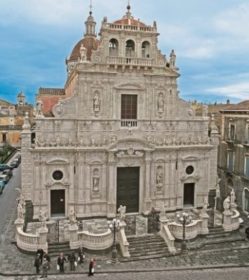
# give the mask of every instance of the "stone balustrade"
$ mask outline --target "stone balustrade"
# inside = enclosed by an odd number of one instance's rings
[[[170,230],[167,224],[163,223],[161,223],[161,226],[160,235],[164,240],[166,243],[168,247],[169,252],[175,254],[176,252],[175,243],[174,245],[175,239],[171,232],[170,231]]]
[[[22,228],[21,224],[16,225],[16,237],[17,247],[22,250],[24,251],[31,252],[35,252],[39,249],[43,249],[46,253],[48,251],[47,234],[48,231],[47,228],[42,228],[38,230],[36,234],[25,233]]]
[[[113,243],[113,234],[109,228],[105,233],[97,234],[92,233],[88,231],[84,231],[78,232],[78,239],[79,240],[75,241],[74,245],[78,245],[78,249],[79,247],[83,247],[90,250],[103,250],[107,249],[111,247]],[[70,243],[70,248],[71,246],[71,241]]]
[[[118,65],[124,65],[139,66],[150,67],[154,64],[152,59],[145,58],[141,58],[125,57],[107,57],[107,64]]]
[[[202,224],[202,220],[193,220],[193,221],[185,226],[185,239],[188,240],[196,238],[198,234],[203,234]],[[182,240],[183,238],[183,225],[179,223],[176,222],[172,222],[168,224],[168,226],[170,231],[173,235],[176,238]]]
[[[122,225],[121,226],[121,227],[117,234],[117,239],[119,243],[122,256],[127,258],[130,257],[129,248],[129,244],[127,240],[125,232],[125,228],[126,224]]]
[[[223,214],[223,229],[228,232],[231,231],[237,230],[240,226],[240,212],[235,209],[232,211],[224,211]]]

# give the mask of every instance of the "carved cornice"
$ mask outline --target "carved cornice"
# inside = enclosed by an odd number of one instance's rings
[[[183,182],[187,181],[191,181],[198,182],[199,181],[201,177],[198,175],[196,175],[190,176],[185,175],[183,176],[179,179]]]

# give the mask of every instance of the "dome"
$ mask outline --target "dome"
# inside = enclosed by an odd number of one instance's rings
[[[87,50],[87,60],[91,60],[92,51],[97,49],[99,44],[99,41],[94,37],[86,37],[82,39],[81,39],[75,46],[72,51],[70,56],[68,60],[70,61],[74,61],[79,59],[78,58],[80,57],[80,48],[82,43]]]
[[[142,27],[146,27],[146,25],[138,20],[137,20],[133,18],[131,18],[125,17],[121,19],[114,22],[113,24],[124,25],[138,26]]]

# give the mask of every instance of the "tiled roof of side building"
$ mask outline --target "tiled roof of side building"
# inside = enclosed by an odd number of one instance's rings
[[[53,96],[58,95],[65,95],[65,89],[57,88],[39,88],[38,96],[39,95],[49,95]]]
[[[238,111],[249,111],[249,100],[247,100],[240,102],[241,103],[231,105],[226,108],[225,107],[222,111],[221,109],[221,112]]]

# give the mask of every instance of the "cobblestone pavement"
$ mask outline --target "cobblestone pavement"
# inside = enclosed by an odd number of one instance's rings
[[[219,265],[222,266],[249,266],[249,245],[244,241],[241,247],[236,246],[232,243],[224,247],[216,245],[208,248],[208,250],[189,251],[184,254],[165,258],[131,262],[124,262],[112,264],[108,256],[95,256],[97,260],[97,271],[100,273],[106,273],[122,271],[138,271],[168,269],[186,267],[184,268],[215,266]],[[33,265],[34,261],[34,256],[21,253],[12,242],[14,239],[14,222],[16,215],[16,201],[17,193],[15,188],[19,187],[20,177],[20,167],[14,170],[14,175],[0,198],[0,232],[1,238],[0,249],[0,279],[23,279],[21,278],[7,277],[2,275],[35,275],[35,269]],[[77,273],[84,273],[79,277],[85,277],[89,265],[85,263],[81,266],[77,267]],[[56,270],[56,258],[51,260],[51,267],[50,274],[58,274]],[[69,272],[68,264],[66,264],[66,273],[63,279],[83,279],[85,278],[77,278],[77,275],[66,277]],[[97,278],[110,279],[104,274],[96,274]],[[123,274],[118,278],[123,279],[141,279],[139,278],[129,278]],[[62,279],[61,277],[50,276],[51,279]],[[37,279],[37,277],[31,278],[22,278],[25,279]],[[86,255],[88,260],[92,256]],[[157,275],[162,275],[158,271]],[[208,280],[213,278],[204,278]],[[216,277],[217,280],[222,279]],[[157,279],[153,277],[150,279]],[[226,277],[226,280],[230,279]],[[249,277],[244,279],[249,279]],[[242,278],[237,279],[241,280]]]
[[[132,279],[137,280],[141,279],[146,280],[162,280],[166,279],[175,280],[232,280],[236,279],[241,280],[248,280],[249,278],[248,274],[249,270],[248,268],[227,268],[226,270],[222,269],[194,270],[172,271],[163,271],[149,272],[127,273],[114,273],[96,274],[92,279],[111,280],[117,279],[122,280],[130,280]],[[90,279],[85,273],[80,275],[67,275],[59,276],[49,275],[47,279],[63,279],[79,280]],[[31,276],[33,277],[5,277],[0,279],[13,280],[30,280],[41,279],[38,277]]]

